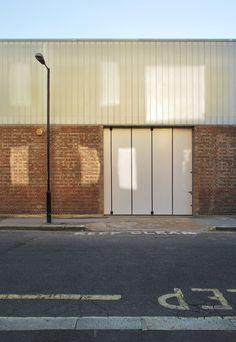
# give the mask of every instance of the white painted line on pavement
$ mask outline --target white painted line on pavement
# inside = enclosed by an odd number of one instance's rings
[[[135,236],[138,235],[164,235],[168,236],[175,235],[195,235],[199,234],[197,232],[181,231],[140,231],[136,230],[138,231],[116,231],[112,232],[107,231],[103,232],[78,232],[74,233],[74,235],[85,236],[108,236],[127,235]]]
[[[168,317],[158,316],[150,317],[146,316],[132,317],[119,317],[115,316],[113,317],[0,317],[0,331],[19,331],[26,330],[24,331],[43,330],[165,330],[167,331],[184,330],[227,331],[236,331],[236,316],[228,317]]]
[[[71,300],[78,301],[83,300],[90,301],[114,301],[119,300],[121,299],[121,295],[94,295],[74,294],[0,294],[0,300]]]

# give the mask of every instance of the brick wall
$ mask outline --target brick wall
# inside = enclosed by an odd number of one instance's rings
[[[54,214],[103,214],[103,130],[101,126],[52,126],[51,137],[51,149],[52,209]],[[39,137],[36,133],[37,126],[0,126],[0,164],[1,168],[0,175],[0,214],[45,214],[45,196],[47,183],[46,166],[46,133]]]
[[[51,144],[52,210],[54,214],[103,214],[103,128],[99,126],[62,126],[58,125],[52,127]],[[0,214],[45,214],[46,175],[46,133],[39,137],[36,133],[37,126],[0,126]],[[196,126],[193,131],[193,214],[236,214],[236,126]]]
[[[44,199],[45,195],[45,186],[46,182],[45,163],[46,152],[45,145],[45,134],[41,137],[37,136],[35,133],[37,127],[31,126],[0,126],[0,201],[0,214],[24,214],[33,213],[38,214],[43,212],[45,207]]]
[[[236,126],[195,126],[193,133],[193,152],[194,156],[193,171],[193,192],[194,196],[193,200],[193,214],[236,214]]]
[[[52,204],[54,209],[54,213],[60,213],[69,214],[73,213],[84,214],[103,214],[103,130],[102,126],[54,126],[52,133],[52,154],[53,158],[52,165],[52,176],[53,180],[52,191]]]

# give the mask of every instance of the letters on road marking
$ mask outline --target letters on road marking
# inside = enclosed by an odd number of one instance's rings
[[[159,304],[166,308],[170,309],[181,310],[190,310],[190,309],[184,297],[184,295],[180,288],[174,288],[174,293],[171,293],[160,296],[158,299]],[[205,310],[233,310],[232,306],[231,306],[223,295],[218,289],[214,288],[210,289],[206,288],[192,288],[191,291],[196,292],[213,292],[213,296],[208,296],[206,297],[214,302],[214,304],[212,305],[201,305],[201,308]],[[178,305],[171,304],[166,301],[173,298],[178,300]],[[228,289],[227,292],[236,292],[236,289]]]
[[[126,230],[128,231],[115,231],[109,232],[111,231],[95,232],[87,232],[83,231],[74,233],[74,235],[83,236],[114,236],[123,235],[123,234],[132,236],[141,235],[162,235],[166,236],[183,235],[197,235],[198,233],[199,232],[183,231],[142,231],[136,230],[130,231]]]
[[[224,297],[222,293],[217,289],[208,289],[196,288],[192,288],[192,291],[205,292],[213,292],[214,295],[212,296],[208,296],[208,298],[214,301],[219,301],[217,302],[221,304],[219,305],[202,305],[202,309],[211,310],[232,310],[232,308]]]
[[[167,294],[163,295],[158,298],[158,302],[163,306],[169,309],[185,310],[189,310],[189,307],[184,298],[184,296],[180,288],[174,288],[174,293]],[[169,299],[173,299],[171,298],[176,298],[179,304],[180,305],[176,305],[170,304],[166,301]]]

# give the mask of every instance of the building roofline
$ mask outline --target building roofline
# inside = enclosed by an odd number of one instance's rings
[[[167,38],[169,39],[149,38],[126,39],[124,38],[90,38],[47,38],[49,39],[44,38],[40,39],[40,38],[0,38],[0,42],[84,42],[88,41],[89,42],[236,42],[236,38],[232,39],[225,39],[221,38],[217,39],[204,38],[198,39],[184,39],[186,38],[181,39]]]

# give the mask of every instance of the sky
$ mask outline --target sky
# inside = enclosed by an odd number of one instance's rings
[[[236,0],[82,0],[41,0],[37,1],[29,0],[0,0],[0,39],[20,38],[55,39],[65,38],[84,39],[88,38],[95,39],[103,38],[140,39],[150,38],[163,39],[169,38],[182,39],[232,39],[236,38]]]

